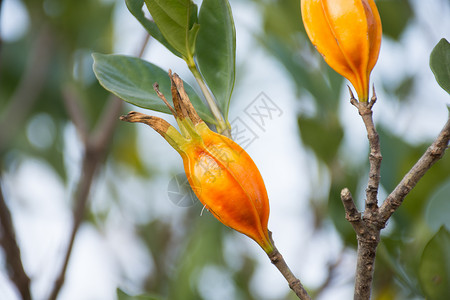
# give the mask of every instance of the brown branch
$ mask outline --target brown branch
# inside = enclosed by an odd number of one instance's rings
[[[49,25],[43,25],[34,41],[30,51],[30,56],[23,74],[18,84],[0,118],[0,128],[8,130],[0,130],[0,151],[5,149],[14,135],[20,127],[37,99],[45,83],[53,50],[53,41]],[[16,240],[11,214],[4,199],[0,185],[0,231],[1,235],[0,240],[0,245],[4,249],[8,271],[11,280],[18,290],[21,295],[22,299],[31,299],[30,286],[30,279],[24,270],[19,247]]]
[[[379,242],[381,228],[378,221],[378,200],[377,198],[380,180],[380,171],[382,158],[378,134],[374,125],[372,117],[373,113],[372,109],[377,99],[374,87],[373,90],[373,97],[368,102],[358,102],[354,97],[350,87],[350,102],[357,108],[366,128],[370,148],[369,161],[370,165],[368,182],[366,190],[365,209],[361,220],[358,219],[358,212],[354,204],[349,191],[344,189],[341,193],[341,198],[346,211],[346,217],[352,225],[357,235],[358,244],[354,299],[357,300],[365,300],[370,299],[376,253],[376,249]]]
[[[107,148],[110,142],[122,108],[122,101],[115,96],[111,96],[107,106],[93,132],[86,137],[85,142],[85,152],[83,160],[82,174],[79,181],[76,192],[74,201],[76,205],[73,212],[74,219],[69,241],[63,263],[60,271],[56,278],[53,288],[48,299],[51,300],[56,300],[65,280],[65,276],[75,240],[79,228],[83,220],[94,175],[106,156]],[[69,116],[75,117],[81,112],[72,109],[79,109],[78,105],[69,105],[65,108],[74,110],[69,112]],[[146,34],[144,42],[138,52],[140,57],[143,54],[149,38],[148,34]],[[73,122],[79,125],[80,118]]]
[[[103,161],[106,154],[107,147],[112,137],[115,126],[117,122],[117,115],[119,115],[122,107],[122,103],[117,97],[112,96],[109,102],[108,106],[100,120],[96,129],[89,136],[85,144],[85,151],[81,176],[77,187],[74,201],[75,205],[73,212],[73,224],[66,252],[61,269],[56,279],[48,300],[56,300],[60,290],[64,284],[65,276],[75,240],[79,228],[83,220],[92,183],[97,170]],[[68,114],[73,116],[73,113]]]
[[[373,279],[374,268],[377,246],[380,240],[380,229],[376,226],[372,226],[373,224],[365,222],[364,230],[361,234],[357,234],[358,245],[357,254],[357,261],[354,296],[354,300],[369,300],[370,298]]]
[[[357,261],[355,284],[355,289],[354,300],[365,300],[370,299],[370,295],[375,261],[376,250],[379,240],[381,227],[376,226],[377,222],[372,222],[370,218],[361,218],[361,214],[357,209],[352,198],[350,191],[345,187],[341,192],[341,199],[346,212],[346,219],[350,222],[356,233],[358,242]]]
[[[406,175],[386,199],[379,209],[379,220],[383,226],[385,225],[388,220],[395,211],[402,203],[406,196],[416,185],[423,176],[431,167],[435,163],[442,158],[446,150],[449,146],[450,134],[450,115],[445,125],[436,139],[417,162]]]
[[[344,188],[341,192],[341,199],[346,212],[346,219],[350,222],[354,229],[356,233],[362,233],[362,226],[363,226],[361,214],[357,209],[353,200],[351,193],[348,188]]]
[[[346,218],[352,225],[356,233],[358,242],[356,275],[355,282],[355,289],[354,300],[366,300],[370,299],[377,245],[379,244],[381,231],[397,208],[401,205],[406,196],[414,187],[430,167],[442,157],[448,147],[450,138],[450,117],[437,138],[424,154],[386,199],[379,208],[377,198],[380,179],[380,169],[382,157],[380,150],[379,138],[372,119],[372,108],[376,101],[375,89],[373,92],[374,95],[370,102],[359,102],[354,98],[350,89],[350,102],[357,108],[363,120],[367,131],[370,148],[369,160],[370,164],[369,177],[366,193],[366,198],[363,218],[356,208],[349,190],[345,188],[341,193],[341,197],[346,213]]]
[[[370,163],[369,178],[366,190],[366,194],[364,218],[371,218],[373,214],[377,212],[378,206],[378,201],[377,197],[380,179],[380,170],[382,158],[380,148],[379,137],[373,122],[372,113],[373,115],[372,108],[377,99],[374,87],[373,90],[373,96],[370,101],[364,102],[360,102],[356,101],[350,88],[349,88],[351,99],[351,103],[358,108],[358,111],[361,116],[367,131],[370,148],[369,161]]]
[[[67,248],[62,267],[56,279],[52,290],[48,299],[55,300],[59,292],[65,281],[65,276],[77,232],[84,216],[84,213],[87,202],[91,184],[100,161],[101,154],[96,152],[91,149],[87,149],[83,160],[83,164],[81,180],[78,184],[76,195],[74,200],[76,204],[76,206],[73,212],[73,224]]]
[[[268,254],[268,256],[271,261],[277,268],[283,276],[287,281],[292,291],[297,295],[299,299],[304,300],[311,300],[311,299],[307,292],[304,288],[299,279],[295,277],[295,276],[289,268],[285,261],[283,257],[275,246],[274,242],[272,238],[272,234],[269,230],[269,236],[271,240],[275,250]]]
[[[20,294],[23,300],[31,300],[30,285],[30,279],[24,270],[21,258],[20,248],[17,243],[15,232],[10,211],[5,201],[3,194],[2,187],[0,181],[0,244],[4,250],[9,277],[16,287]]]

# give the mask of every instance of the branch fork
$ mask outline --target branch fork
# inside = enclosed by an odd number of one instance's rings
[[[389,219],[402,203],[404,199],[414,187],[430,167],[442,157],[449,146],[450,134],[450,116],[437,138],[418,161],[404,177],[397,186],[382,203],[379,208],[377,199],[380,180],[380,170],[382,158],[380,148],[379,137],[373,122],[372,116],[373,112],[372,109],[377,99],[374,87],[372,98],[366,102],[360,102],[356,100],[349,86],[350,99],[350,103],[357,108],[366,128],[370,147],[369,160],[370,167],[369,172],[369,177],[366,192],[365,206],[364,213],[358,211],[348,188],[344,188],[341,192],[341,200],[345,209],[346,214],[346,218],[352,226],[357,236],[358,245],[357,256],[357,265],[354,298],[356,300],[370,300],[376,251],[377,246],[380,240],[380,232],[386,225]]]

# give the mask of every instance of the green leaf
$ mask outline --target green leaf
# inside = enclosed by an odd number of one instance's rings
[[[161,298],[154,296],[149,295],[145,295],[131,296],[125,293],[125,292],[118,288],[117,290],[117,294],[118,300],[157,300],[161,299]]]
[[[426,246],[423,252],[419,268],[419,278],[421,286],[427,299],[434,300],[446,300],[450,299],[450,234],[443,225],[433,238],[432,238]]]
[[[448,41],[444,38],[442,38],[435,47],[432,52],[430,58],[430,66],[435,76],[436,80],[441,87],[450,94],[450,45]]]
[[[450,229],[450,219],[449,215],[450,209],[450,203],[449,199],[450,191],[450,179],[445,182],[433,193],[429,199],[427,206],[425,210],[425,219],[427,223],[433,231],[436,231],[443,225]]]
[[[227,119],[230,101],[235,81],[236,33],[231,8],[227,0],[204,0],[200,9],[199,16],[199,21],[200,27],[197,38],[196,47],[196,52],[197,62],[202,75],[214,95],[217,102],[226,120]]]
[[[125,0],[127,8],[131,13],[141,24],[147,31],[150,35],[162,44],[169,50],[178,57],[182,57],[181,53],[176,50],[170,44],[164,37],[159,29],[156,24],[152,21],[146,18],[142,9],[144,4],[144,0]]]
[[[153,89],[153,84],[157,82],[161,91],[166,97],[169,102],[171,102],[170,80],[166,71],[148,62],[138,58],[120,55],[108,55],[93,53],[94,63],[94,72],[101,85],[107,90],[111,92],[127,102],[140,107],[161,112],[170,114],[169,110],[157,95]],[[192,103],[200,116],[204,121],[215,124],[215,120],[209,110],[190,86],[184,82],[185,89]]]
[[[186,61],[189,61],[193,59],[195,48],[195,42],[199,27],[197,23],[197,6],[190,0],[144,0],[156,24],[164,37],[168,42],[172,46],[179,52]]]

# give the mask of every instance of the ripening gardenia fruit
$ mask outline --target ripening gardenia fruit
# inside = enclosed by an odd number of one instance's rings
[[[155,84],[155,89],[159,97],[164,101],[175,117],[180,128],[181,135],[176,129],[163,119],[131,111],[128,115],[120,117],[123,121],[144,123],[150,126],[166,139],[170,144],[182,157],[186,174],[191,186],[201,203],[222,223],[248,236],[257,242],[267,254],[271,253],[274,249],[268,234],[269,205],[267,192],[261,175],[255,164],[250,157],[240,146],[230,139],[211,130],[200,118],[191,103],[183,87],[183,82],[176,74],[172,74],[169,70],[169,76],[171,80],[171,88],[174,107],[172,108]]]
[[[330,67],[350,81],[356,90],[359,100],[363,102],[368,101],[370,74],[378,59],[382,35],[381,20],[376,6],[373,0],[301,0],[301,6],[303,22],[307,33],[311,41]]]

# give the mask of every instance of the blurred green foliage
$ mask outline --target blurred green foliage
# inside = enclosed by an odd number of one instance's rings
[[[23,0],[31,22],[25,34],[15,41],[2,41],[0,52],[0,125],[12,114],[18,122],[1,128],[10,135],[0,134],[0,163],[2,175],[6,173],[13,174],[25,160],[36,159],[49,165],[63,181],[65,190],[69,190],[68,178],[72,175],[65,162],[69,155],[65,146],[67,127],[73,122],[64,103],[65,92],[75,98],[81,108],[89,130],[95,127],[110,96],[97,82],[91,68],[91,52],[112,53],[114,44],[114,14],[117,7],[115,1],[87,0]],[[312,112],[299,112],[297,117],[301,142],[321,165],[326,166],[331,183],[322,199],[310,199],[317,230],[324,229],[331,220],[347,248],[354,249],[356,245],[355,234],[345,218],[339,195],[342,187],[348,187],[355,195],[366,183],[368,160],[349,161],[345,154],[344,144],[345,132],[339,112],[339,98],[343,91],[343,79],[326,65],[307,39],[301,21],[299,0],[279,0],[275,1],[251,0],[262,16],[262,29],[254,34],[261,46],[282,65],[295,86],[299,101],[314,105]],[[450,159],[448,155],[431,169],[407,198],[403,206],[393,216],[382,238],[376,263],[374,295],[376,299],[406,299],[414,297],[427,297],[431,299],[445,299],[433,294],[449,278],[448,247],[448,228],[449,212],[438,208],[448,203]],[[150,295],[131,296],[121,290],[117,291],[118,300],[143,299],[202,299],[200,288],[203,270],[211,266],[226,271],[234,287],[235,299],[257,299],[250,285],[257,263],[250,255],[240,254],[239,264],[231,267],[225,258],[224,242],[231,232],[208,214],[199,219],[201,204],[182,212],[176,228],[170,220],[156,217],[134,224],[136,237],[142,241],[153,260],[154,266],[141,288]],[[94,224],[101,230],[112,210],[123,210],[119,183],[124,173],[144,182],[157,177],[160,171],[145,164],[139,152],[137,126],[117,126],[105,163],[105,169],[115,170],[106,179],[111,195],[106,209],[96,211],[90,207],[85,220]],[[401,136],[395,135],[390,128],[378,126],[383,156],[381,183],[384,190],[390,192],[425,150],[430,141],[412,145]],[[381,16],[385,35],[397,43],[416,16],[411,1],[403,0],[380,1],[377,2]],[[401,100],[409,96],[417,81],[415,74],[402,77],[399,85],[388,92],[394,94]],[[28,80],[34,83],[43,82],[26,92],[27,100],[15,97],[23,88],[23,84],[34,65],[38,65],[37,76]],[[50,142],[41,147],[30,136],[30,128],[43,128],[31,133],[38,140],[43,140],[43,133],[50,133]],[[442,256],[447,264],[433,265],[436,256]],[[19,101],[21,111],[10,111],[14,101]],[[45,53],[36,58],[35,53]],[[124,282],[128,279],[123,271]]]

